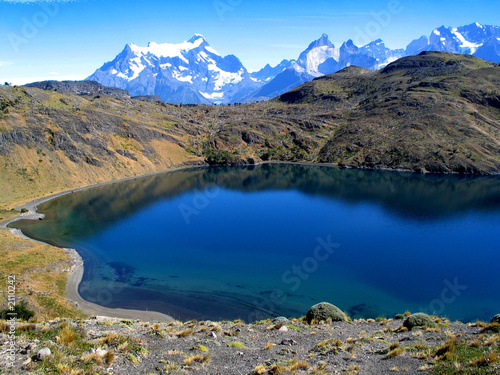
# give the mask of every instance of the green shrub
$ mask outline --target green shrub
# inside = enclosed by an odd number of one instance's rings
[[[0,311],[0,319],[7,320],[13,317],[15,317],[20,320],[28,321],[31,318],[35,316],[35,313],[27,308],[27,305],[25,301],[21,301],[20,303],[16,304],[12,310],[11,309],[7,309]]]

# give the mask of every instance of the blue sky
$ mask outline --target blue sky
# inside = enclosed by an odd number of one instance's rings
[[[0,82],[20,84],[47,79],[83,79],[106,62],[112,60],[128,42],[144,46],[150,41],[176,43],[187,40],[196,33],[203,34],[212,47],[222,55],[235,54],[249,70],[258,70],[266,64],[277,65],[283,58],[294,59],[314,40],[326,33],[337,47],[350,38],[359,46],[381,37],[389,48],[404,48],[412,39],[429,34],[437,26],[459,26],[475,22],[500,25],[500,0],[446,0],[440,1],[418,0],[350,1],[304,0],[165,0],[161,1],[99,0],[48,1],[0,0]]]

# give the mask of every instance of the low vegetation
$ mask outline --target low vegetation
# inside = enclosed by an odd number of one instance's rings
[[[438,374],[494,374],[500,370],[500,341],[499,324],[479,322],[466,324],[432,316],[434,322],[444,321],[451,327],[443,332],[430,331],[422,327],[416,327],[411,332],[398,330],[402,325],[401,320],[387,318],[383,321],[358,319],[351,322],[308,324],[305,318],[290,320],[299,330],[283,331],[269,326],[270,320],[248,324],[231,322],[166,322],[146,323],[141,321],[99,317],[86,320],[57,319],[40,323],[19,322],[15,333],[18,346],[16,353],[16,369],[19,373],[40,374],[106,374],[112,366],[115,372],[128,373],[161,374],[176,373],[233,374],[235,370],[248,374],[328,374],[387,373],[396,372]],[[236,327],[240,329],[239,342],[214,332],[229,332]],[[10,328],[6,321],[0,321],[0,338],[4,339]],[[41,348],[50,350],[50,354],[41,361],[36,357]],[[191,334],[184,336],[177,333],[191,329]],[[165,335],[151,335],[151,331],[163,331]],[[314,326],[315,334],[309,334]],[[392,330],[381,330],[385,326]]]

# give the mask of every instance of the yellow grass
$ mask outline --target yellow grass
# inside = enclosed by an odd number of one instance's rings
[[[0,230],[0,270],[0,290],[6,290],[8,279],[7,275],[12,274],[16,277],[16,297],[28,299],[28,308],[36,313],[35,317],[40,320],[47,319],[53,319],[57,317],[83,318],[84,314],[77,310],[65,297],[65,292],[67,277],[69,254],[63,249],[20,238],[5,230]]]

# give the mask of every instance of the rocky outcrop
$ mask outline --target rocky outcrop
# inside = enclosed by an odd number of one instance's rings
[[[99,95],[120,98],[130,98],[130,93],[126,90],[104,86],[94,81],[43,81],[39,82],[36,82],[25,85],[27,87],[32,87],[47,90],[56,91],[62,93],[70,93],[78,95],[95,96]]]

